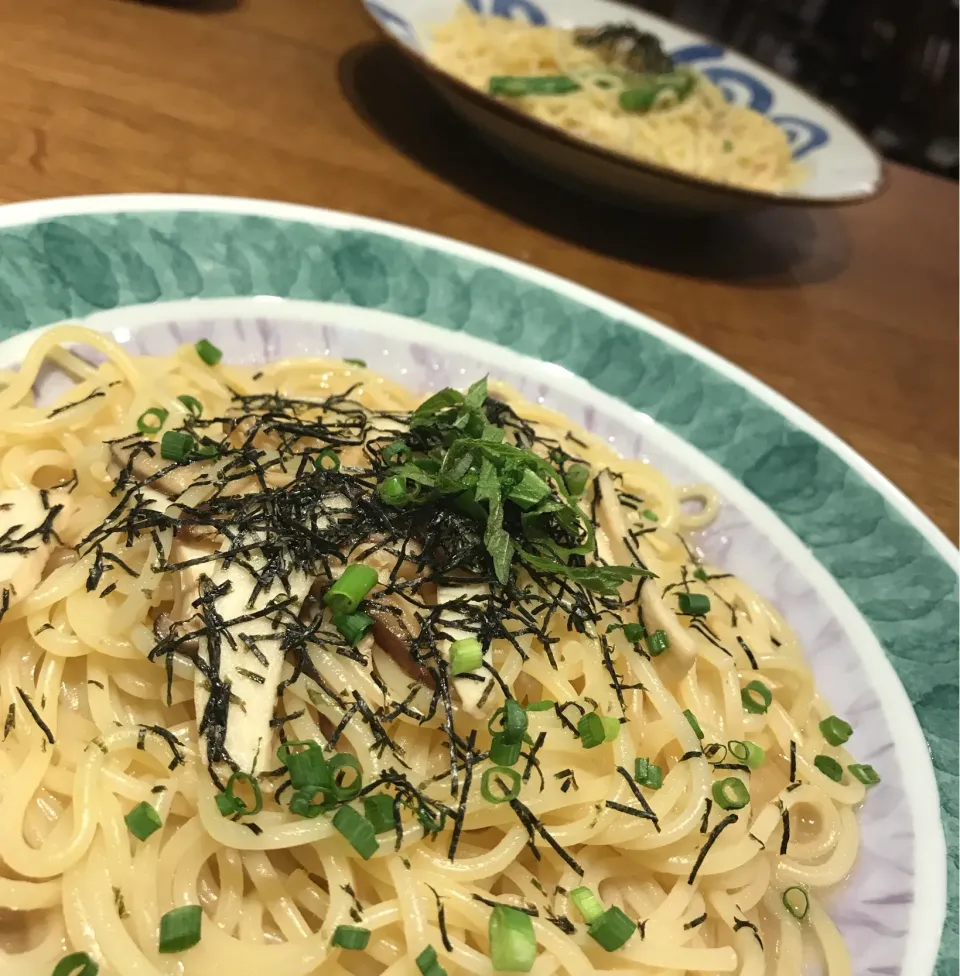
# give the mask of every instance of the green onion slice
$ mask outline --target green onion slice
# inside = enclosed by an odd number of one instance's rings
[[[168,411],[162,408],[154,407],[147,410],[138,418],[137,423],[138,430],[142,433],[149,434],[154,434],[160,431],[169,415]]]
[[[347,364],[355,366],[361,368],[367,368],[367,362],[361,359],[345,357],[342,361]]]
[[[195,349],[200,358],[208,365],[212,366],[218,364],[222,358],[222,351],[217,347],[204,338],[198,341],[195,345]]]
[[[161,818],[153,806],[146,801],[142,801],[125,815],[124,819],[129,831],[140,840],[144,841],[162,826]]]
[[[596,894],[589,887],[581,886],[570,890],[568,897],[580,914],[586,924],[590,924],[600,918],[604,912],[603,906]]]
[[[695,733],[698,739],[703,740],[704,734],[695,715],[693,714],[691,710],[688,709],[683,711],[683,714],[689,724]]]
[[[346,805],[339,808],[332,821],[334,828],[338,830],[364,860],[369,860],[378,849],[379,845],[373,825],[366,818],[351,807]]]
[[[161,441],[161,457],[165,459],[178,462],[183,460],[194,451],[196,444],[194,437],[188,433],[180,431],[166,431]]]
[[[161,916],[159,942],[158,949],[160,953],[170,953],[184,951],[200,942],[203,911],[201,905],[186,905],[174,909]]]
[[[335,450],[331,448],[326,448],[321,450],[313,462],[315,469],[322,470],[336,471],[340,469],[341,463],[339,456]]]
[[[332,791],[337,800],[346,800],[351,799],[359,793],[362,787],[362,767],[357,757],[347,753],[340,753],[329,760],[328,767],[332,782]],[[338,772],[349,770],[355,775],[337,777]]]
[[[555,702],[551,700],[540,700],[540,701],[529,703],[525,706],[526,711],[531,712],[535,712],[548,711],[554,709]]]
[[[570,77],[563,75],[550,75],[546,76],[492,76],[489,80],[489,94],[513,97],[519,97],[531,95],[564,95],[580,90],[580,85]]]
[[[413,451],[405,442],[398,440],[383,448],[381,455],[385,463],[390,464],[397,462],[402,463],[411,459],[413,455]]]
[[[801,921],[807,916],[810,905],[808,894],[804,888],[797,886],[792,886],[784,891],[782,895],[782,902],[786,910],[796,919]]]
[[[646,642],[648,651],[652,657],[658,656],[665,651],[669,649],[670,643],[669,637],[664,630],[658,629],[648,636]]]
[[[647,758],[637,758],[635,761],[635,774],[634,779],[638,784],[654,790],[662,788],[663,775],[663,769],[658,765],[650,763]]]
[[[825,776],[835,782],[840,782],[843,775],[843,766],[835,759],[827,755],[819,754],[814,759],[814,764],[819,771]]]
[[[832,746],[839,746],[847,742],[853,733],[853,728],[846,722],[835,715],[831,715],[823,720],[819,724],[819,728],[825,740]]]
[[[750,770],[757,769],[765,760],[765,750],[753,742],[738,740],[731,740],[727,744],[730,753],[736,760],[749,766]]]
[[[755,680],[748,683],[741,691],[741,699],[744,710],[752,714],[765,714],[773,700],[773,695],[767,686],[761,682]]]
[[[502,766],[513,766],[519,760],[523,743],[519,741],[513,742],[506,739],[505,735],[498,734],[493,737],[489,757],[494,764]]]
[[[354,612],[360,603],[378,582],[377,571],[370,567],[360,564],[354,564],[347,567],[343,573],[327,590],[323,598],[325,603],[335,615],[344,615]]]
[[[239,770],[232,773],[227,782],[225,791],[216,798],[222,814],[226,816],[236,813],[245,816],[250,816],[259,813],[263,807],[261,790],[259,784],[250,774]],[[253,805],[249,806],[245,801],[234,792],[234,784],[238,782],[248,784],[253,794]],[[224,812],[224,808],[220,802],[223,798],[232,808],[229,813]]]
[[[578,723],[578,730],[583,748],[588,749],[594,748],[605,742],[606,732],[601,716],[595,712],[591,712],[582,716]]]
[[[689,593],[680,591],[677,595],[678,599],[678,606],[681,613],[692,615],[702,615],[708,613],[711,607],[711,602],[709,597],[703,594]]]
[[[343,615],[334,615],[333,623],[344,638],[352,645],[356,645],[373,625],[374,621],[368,614],[359,611]]]
[[[636,930],[637,926],[622,910],[615,906],[608,909],[588,927],[588,934],[605,949],[610,952],[618,950],[629,940]]]
[[[601,721],[603,726],[605,742],[613,742],[618,738],[621,727],[620,721],[616,717],[601,716]]]
[[[364,815],[372,825],[376,834],[382,833],[395,828],[396,824],[396,816],[394,798],[386,794],[377,794],[364,798]]]
[[[99,965],[85,952],[75,952],[69,954],[61,959],[53,970],[52,976],[96,976],[99,972]]]
[[[446,971],[439,965],[436,950],[429,944],[416,958],[416,964],[422,976],[447,976]]]
[[[338,925],[333,936],[331,946],[347,950],[365,950],[370,940],[371,933],[369,929],[350,925]]]
[[[415,497],[415,493],[408,490],[406,478],[398,476],[392,476],[385,479],[378,487],[378,493],[382,501],[387,504],[399,507],[405,505]]]
[[[514,699],[507,699],[505,706],[496,710],[488,723],[488,730],[495,736],[499,735],[507,742],[521,742],[527,730],[528,724],[527,710]]]
[[[645,509],[642,513],[645,518],[651,521],[657,522],[659,519],[658,515],[650,509]]]
[[[848,771],[859,781],[865,785],[870,786],[875,785],[881,782],[881,777],[871,765],[867,764],[852,764],[848,766]]]
[[[463,674],[474,671],[482,666],[482,648],[479,641],[474,637],[469,637],[454,641],[451,645],[449,650],[450,670],[453,675]]]
[[[516,770],[503,766],[491,766],[484,771],[481,781],[481,794],[486,801],[493,804],[498,804],[515,799],[519,796],[522,784],[521,776]],[[491,789],[490,784],[494,777],[502,778],[510,783],[507,793],[494,794]]]
[[[706,582],[710,579],[706,571],[703,567],[699,567],[693,573],[694,577],[703,582]]]
[[[573,464],[567,471],[564,479],[567,489],[571,496],[578,497],[582,495],[589,479],[590,472],[588,467],[578,464]]]
[[[277,750],[277,755],[280,761],[287,769],[294,789],[301,789],[306,787],[329,788],[331,779],[326,760],[319,744],[312,740],[296,740],[284,743]]]
[[[505,905],[498,905],[493,908],[489,922],[489,934],[490,956],[495,972],[529,972],[533,966],[537,953],[537,944],[532,921],[529,915],[519,909]]]
[[[203,405],[198,399],[185,393],[177,398],[188,410],[194,417],[200,417],[203,410]]]
[[[725,810],[736,810],[745,807],[750,801],[749,791],[744,783],[736,777],[729,777],[713,784],[712,792],[714,801],[719,807]]]

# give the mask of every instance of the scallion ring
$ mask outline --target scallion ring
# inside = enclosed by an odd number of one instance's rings
[[[773,695],[767,686],[759,681],[755,680],[748,683],[741,691],[741,699],[744,710],[752,714],[765,714],[773,700]]]
[[[321,470],[338,471],[342,465],[338,454],[331,448],[324,448],[314,459],[313,463],[315,468]]]
[[[403,441],[398,440],[393,442],[385,447],[381,452],[382,459],[386,464],[403,463],[411,459],[413,455],[412,449]]]
[[[162,428],[169,415],[168,411],[162,408],[156,407],[148,409],[141,414],[137,421],[137,427],[140,432],[146,434],[154,434],[159,432]],[[152,424],[151,419],[157,421]]]
[[[745,807],[750,801],[749,791],[744,783],[736,777],[729,777],[714,784],[712,790],[714,802],[723,810],[736,810]]]
[[[171,953],[185,951],[200,942],[203,911],[201,905],[186,905],[174,909],[161,916],[158,949],[159,953]]]
[[[346,753],[339,753],[328,761],[328,768],[332,782],[333,793],[338,800],[349,800],[356,796],[361,790],[363,783],[361,766],[359,760],[353,755]],[[350,770],[355,774],[351,777],[346,774],[345,770]],[[342,771],[341,782],[338,782],[337,774]],[[345,778],[347,782],[342,782]]]
[[[178,401],[182,403],[194,417],[200,417],[203,410],[203,405],[198,399],[188,394],[177,396]]]
[[[491,961],[495,972],[529,972],[533,966],[537,953],[537,943],[532,920],[528,914],[514,907],[506,905],[496,905],[491,913],[488,930]]]
[[[52,976],[96,976],[99,972],[99,965],[85,952],[75,952],[69,954],[61,959],[52,972]]]
[[[260,787],[256,780],[248,773],[239,770],[232,773],[227,782],[224,792],[218,795],[216,799],[218,808],[223,816],[239,815],[244,816],[251,816],[260,812],[263,808],[262,795]],[[253,794],[253,806],[248,805],[241,797],[237,796],[234,790],[234,784],[239,782],[249,784]]]
[[[498,804],[515,799],[519,796],[522,783],[521,775],[516,770],[502,766],[491,766],[484,771],[481,781],[481,794],[486,801],[493,804]],[[510,785],[506,793],[495,794],[491,791],[490,784],[493,777],[500,777],[510,781]],[[498,787],[502,787],[503,783],[497,783]]]
[[[784,891],[782,895],[782,902],[786,910],[798,921],[802,921],[807,915],[809,911],[810,905],[808,893],[802,887],[796,886],[792,886]]]

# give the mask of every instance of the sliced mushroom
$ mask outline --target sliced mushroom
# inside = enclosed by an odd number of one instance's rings
[[[178,497],[191,487],[201,476],[210,470],[204,461],[171,468],[170,463],[161,457],[157,445],[139,435],[111,444],[111,455],[119,468],[131,471],[139,484],[146,484],[172,498]],[[161,477],[156,476],[167,468],[171,469]]]

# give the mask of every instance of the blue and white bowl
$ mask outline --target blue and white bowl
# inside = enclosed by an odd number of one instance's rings
[[[772,203],[831,205],[867,200],[878,193],[883,183],[883,163],[873,148],[839,115],[793,85],[750,60],[653,15],[610,0],[363,0],[364,6],[389,39],[420,68],[442,96],[485,139],[517,161],[558,182],[633,206],[657,206],[696,211],[724,211],[754,208]],[[480,13],[569,27],[628,21],[658,36],[675,61],[692,65],[722,89],[729,100],[758,111],[783,128],[806,175],[799,185],[777,192],[745,189],[689,175],[600,147],[533,118],[465,84],[435,65],[430,58],[430,30],[451,18],[462,2]]]

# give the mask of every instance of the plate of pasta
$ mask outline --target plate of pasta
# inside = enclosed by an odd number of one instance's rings
[[[956,573],[949,546],[891,486],[801,414],[662,327],[589,293],[492,254],[360,218],[252,201],[143,197],[50,202],[0,211],[20,325],[0,346],[0,810],[0,969],[5,974],[320,974],[711,974],[933,975],[946,901],[947,858],[930,747],[949,742],[950,728],[914,691],[909,649],[923,636],[924,693],[951,695],[949,619]],[[824,555],[824,542],[873,584],[867,595]],[[714,395],[740,418],[718,429]]]
[[[630,205],[702,211],[745,209],[771,203],[836,204],[868,199],[879,191],[883,178],[881,158],[851,126],[830,109],[766,69],[713,42],[648,13],[610,0],[570,0],[547,4],[516,0],[366,0],[364,6],[388,39],[423,72],[439,93],[483,138],[519,162],[565,184]]]

